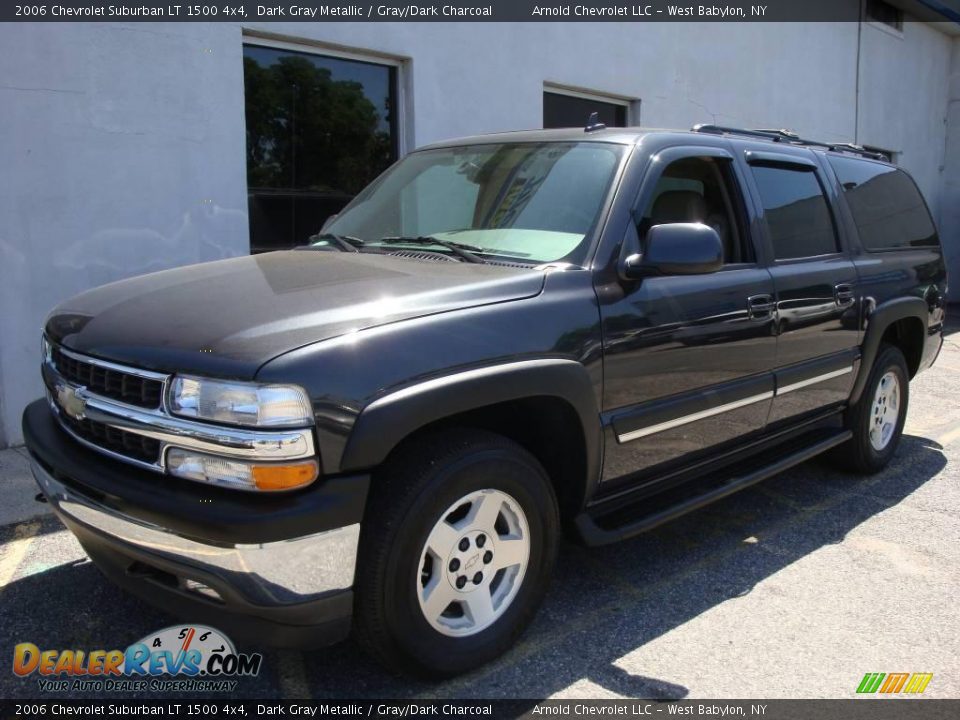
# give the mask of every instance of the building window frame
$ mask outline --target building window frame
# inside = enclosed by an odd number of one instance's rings
[[[893,165],[897,165],[900,154],[900,151],[888,150],[878,146],[862,144],[863,148],[868,151],[881,154],[886,156],[888,162]]]
[[[900,39],[903,39],[906,14],[903,9],[898,6],[884,0],[863,0],[863,16],[867,24],[876,29],[880,30]],[[894,13],[896,18],[892,23],[881,19],[871,14],[871,7],[874,2],[888,6]]]
[[[412,147],[412,128],[408,118],[410,114],[409,59],[374,51],[364,50],[304,39],[297,39],[244,29],[242,33],[242,46],[245,57],[247,47],[316,58],[320,60],[355,62],[377,67],[390,73],[391,153],[395,161],[401,159]],[[264,244],[263,237],[265,215],[261,212],[256,213],[257,223],[253,209],[253,197],[266,198],[278,194],[270,188],[251,187],[248,167],[247,178],[247,194],[249,199],[250,250],[251,254],[287,247],[283,244],[273,248],[273,241]],[[291,204],[290,221],[294,237],[299,238],[303,233],[296,229],[301,217],[308,217],[310,211],[309,200],[305,200],[298,191],[292,189],[288,192],[282,190],[279,195],[288,198]],[[308,215],[304,216],[293,208],[301,205]],[[275,239],[285,236],[283,231],[269,236]],[[255,224],[260,230],[255,234]]]
[[[395,68],[396,76],[396,141],[397,158],[401,159],[414,147],[411,141],[412,131],[412,114],[409,102],[411,95],[408,88],[409,78],[408,69],[410,58],[379,52],[375,50],[354,48],[325,42],[301,38],[293,38],[244,29],[242,36],[242,44],[280,50],[324,56],[334,58],[381,65]]]
[[[631,96],[586,88],[549,81],[544,81],[541,93],[550,93],[624,107],[626,116],[626,126],[638,126],[640,122],[641,99]],[[587,118],[583,118],[585,123]]]

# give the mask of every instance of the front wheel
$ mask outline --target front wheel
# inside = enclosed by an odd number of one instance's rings
[[[543,598],[556,555],[560,518],[553,488],[540,463],[524,449],[506,438],[482,431],[453,430],[425,436],[398,451],[376,476],[365,518],[357,569],[356,630],[361,643],[387,667],[428,677],[447,677],[473,669],[506,651],[527,626]]]
[[[881,345],[869,377],[858,402],[847,411],[847,427],[853,432],[853,439],[836,449],[833,455],[845,468],[863,474],[873,474],[885,468],[894,455],[904,427],[909,399],[909,378],[907,365],[901,350],[891,345]]]

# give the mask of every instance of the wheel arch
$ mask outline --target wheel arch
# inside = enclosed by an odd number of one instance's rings
[[[345,471],[379,466],[403,443],[412,438],[442,427],[457,426],[482,428],[508,437],[527,449],[544,465],[557,491],[564,517],[570,517],[580,509],[600,476],[602,434],[593,383],[583,364],[570,360],[543,359],[516,362],[470,370],[414,384],[384,395],[368,405],[359,415],[344,451],[341,467]]]
[[[926,333],[926,321],[929,311],[927,303],[922,298],[909,297],[893,299],[876,307],[867,318],[867,326],[861,346],[861,362],[850,400],[851,404],[855,403],[860,399],[881,344],[888,343],[897,346],[906,358],[911,379],[918,372],[921,362]]]

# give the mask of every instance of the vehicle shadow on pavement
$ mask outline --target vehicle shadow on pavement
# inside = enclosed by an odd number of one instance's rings
[[[549,595],[532,627],[506,656],[471,674],[442,683],[427,683],[389,674],[364,655],[352,640],[331,648],[303,653],[261,649],[266,656],[260,677],[242,679],[231,697],[396,698],[541,698],[566,691],[577,697],[627,696],[665,699],[686,697],[689,690],[639,659],[645,645],[722,603],[749,594],[757,584],[819,548],[840,542],[861,523],[900,502],[941,471],[947,462],[939,445],[926,438],[904,435],[895,462],[881,474],[863,479],[838,472],[821,461],[811,462],[634,539],[609,547],[585,548],[565,541]],[[0,626],[8,653],[16,642],[33,642],[42,648],[121,649],[151,632],[181,622],[113,586],[77,551],[68,561],[51,554],[40,541],[23,562],[27,571],[0,591],[3,610]],[[0,697],[41,697],[35,681],[0,673]],[[53,516],[36,519],[38,539],[61,528]],[[703,638],[704,643],[738,644],[735,627],[729,636]],[[258,649],[241,642],[238,649],[247,652]]]
[[[926,438],[904,435],[895,463],[880,475],[862,479],[839,472],[821,461],[811,462],[630,541],[602,548],[584,548],[565,542],[550,593],[533,626],[513,650],[499,660],[467,676],[428,686],[389,676],[364,658],[353,644],[306,654],[312,697],[334,697],[354,694],[395,697],[543,698],[568,689],[572,697],[616,695],[666,699],[686,697],[688,688],[661,675],[656,665],[625,668],[620,659],[725,601],[750,593],[758,583],[820,548],[843,541],[849,532],[874,515],[894,506],[944,469],[946,459],[938,445]],[[736,636],[704,638],[704,643],[737,644]]]

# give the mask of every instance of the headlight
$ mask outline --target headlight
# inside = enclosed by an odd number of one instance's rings
[[[310,425],[313,419],[310,401],[305,391],[298,386],[232,382],[177,375],[172,382],[169,394],[169,405],[171,412],[179,416],[243,426],[258,427],[285,427]]]
[[[167,453],[167,469],[170,474],[179,477],[234,489],[268,491],[295,489],[312,483],[318,476],[319,467],[316,460],[299,461],[285,464],[271,464],[242,461],[198,453],[177,448],[170,448]]]

